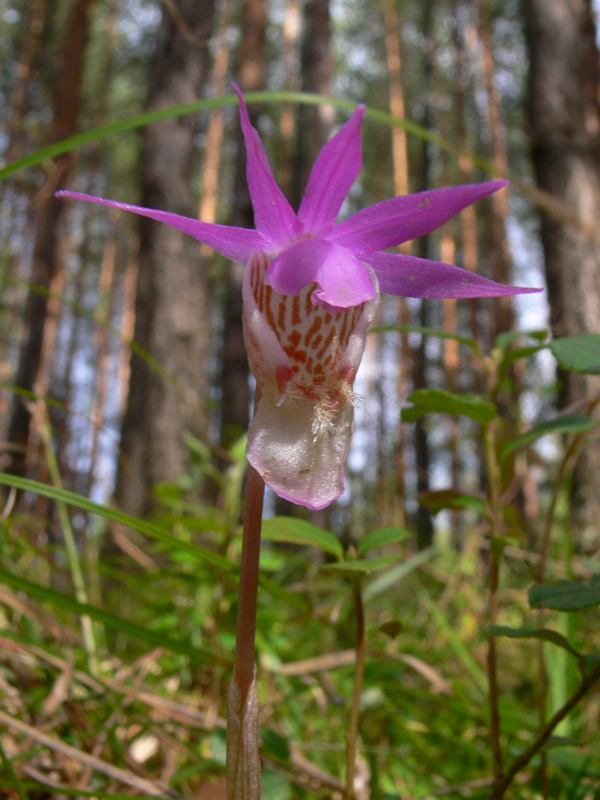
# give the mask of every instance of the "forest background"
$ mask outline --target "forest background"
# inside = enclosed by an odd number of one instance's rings
[[[3,505],[0,552],[0,797],[224,797],[224,699],[233,654],[245,442],[253,392],[241,332],[241,271],[190,238],[150,221],[55,199],[55,190],[68,188],[214,221],[252,227],[233,79],[242,87],[283,191],[296,208],[317,152],[358,103],[366,103],[362,172],[342,211],[343,215],[389,196],[507,176],[511,185],[403,251],[453,263],[503,282],[546,287],[544,294],[476,301],[384,299],[355,387],[361,395],[344,496],[327,511],[309,513],[269,495],[264,530],[258,640],[265,800],[307,798],[597,798],[600,794],[598,663],[600,584],[600,454],[596,411],[600,400],[600,74],[597,21],[592,0],[378,0],[1,0],[0,133],[0,347]]]

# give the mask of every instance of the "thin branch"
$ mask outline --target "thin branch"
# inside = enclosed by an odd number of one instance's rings
[[[552,717],[535,738],[532,744],[519,756],[514,760],[500,781],[495,785],[489,800],[500,800],[503,796],[515,777],[531,760],[540,750],[548,740],[555,729],[600,678],[600,661],[595,666],[582,681],[579,687],[556,713]]]

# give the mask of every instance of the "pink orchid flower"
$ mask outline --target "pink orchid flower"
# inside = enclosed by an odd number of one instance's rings
[[[174,214],[66,191],[57,192],[58,196],[89,201],[129,211],[167,224],[207,244],[231,260],[246,265],[243,293],[244,337],[250,365],[259,389],[258,405],[248,433],[247,458],[276,494],[312,509],[324,508],[344,491],[344,463],[352,439],[355,399],[352,388],[365,346],[366,334],[379,302],[379,292],[414,298],[467,298],[504,296],[540,290],[505,286],[456,266],[383,250],[431,232],[467,206],[507,185],[504,180],[432,190],[379,202],[336,224],[337,214],[362,165],[360,133],[365,111],[362,105],[319,153],[297,215],[278,188],[259,135],[251,124],[241,91],[235,87],[239,98],[241,121],[247,152],[247,180],[253,206],[256,230],[212,224]]]

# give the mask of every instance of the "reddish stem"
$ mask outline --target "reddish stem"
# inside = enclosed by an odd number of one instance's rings
[[[264,496],[264,481],[255,469],[250,465],[248,474],[244,520],[236,637],[235,678],[241,695],[244,699],[254,677],[257,597],[258,587],[261,526]]]

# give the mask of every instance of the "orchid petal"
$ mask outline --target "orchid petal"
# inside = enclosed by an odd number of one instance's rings
[[[311,385],[310,375],[299,376],[293,360],[285,351],[277,335],[284,331],[272,326],[275,319],[268,311],[266,294],[262,285],[268,262],[264,254],[257,251],[252,257],[245,272],[243,288],[243,313],[244,337],[250,365],[260,391],[260,397],[248,433],[247,458],[271,489],[284,498],[311,508],[323,508],[343,493],[343,466],[353,432],[353,407],[350,401],[335,404],[329,413],[330,424],[316,428],[318,387]],[[345,380],[353,378],[363,353],[366,330],[375,310],[368,303],[349,338],[349,356],[354,362],[344,365]],[[310,318],[306,317],[294,330],[309,329]],[[298,379],[304,388],[292,388]],[[354,341],[358,335],[361,340],[358,344]],[[274,304],[279,306],[280,297]]]
[[[269,261],[265,253],[257,252],[251,258],[244,275],[243,298],[244,338],[251,368],[260,391],[256,412],[249,429],[247,455],[268,486],[281,496],[311,508],[323,508],[341,494],[344,488],[343,467],[352,436],[354,399],[352,385],[364,351],[367,330],[371,323],[378,303],[377,280],[370,267],[365,267],[375,289],[375,298],[356,307],[331,312],[310,302],[312,287],[306,287],[297,295],[282,295],[264,283]]]
[[[349,250],[324,239],[303,239],[282,251],[271,263],[266,271],[265,282],[282,295],[296,295],[304,287],[315,282],[317,287],[313,294],[313,302],[319,301],[335,308],[347,308],[375,298],[376,293],[365,267]]]
[[[328,143],[322,149],[313,167],[297,217],[305,226],[306,231],[316,235],[327,226],[334,224],[336,217],[349,190],[359,174],[362,163],[361,140],[360,132],[365,112],[364,106],[359,106],[351,117]]]
[[[253,206],[255,226],[259,232],[277,246],[284,246],[301,232],[301,227],[291,206],[276,184],[265,150],[258,133],[251,123],[243,96],[238,86],[233,84],[239,99],[240,118],[247,154],[247,182]]]
[[[378,253],[362,257],[371,265],[379,281],[381,290],[392,295],[417,298],[463,298],[496,297],[537,292],[542,289],[509,286],[495,282],[463,268],[444,263],[432,261],[407,255]]]
[[[277,395],[268,391],[263,393],[248,431],[248,442],[246,454],[249,462],[262,476],[267,486],[283,498],[312,509],[320,509],[327,506],[341,495],[344,489],[344,464],[352,437],[354,410],[350,403],[336,410],[331,414],[330,425],[315,432],[315,400],[307,397],[285,398],[283,402],[278,401]]]
[[[467,206],[497,191],[507,185],[507,181],[500,180],[490,182],[437,189],[394,198],[380,202],[356,213],[335,227],[330,238],[358,253],[370,253],[388,248],[429,233],[444,223]]]
[[[201,222],[194,219],[175,214],[115,201],[109,200],[76,192],[61,190],[56,193],[57,197],[86,201],[131,212],[166,224],[189,235],[213,248],[227,258],[244,265],[256,249],[264,249],[265,243],[263,238],[256,230]]]

